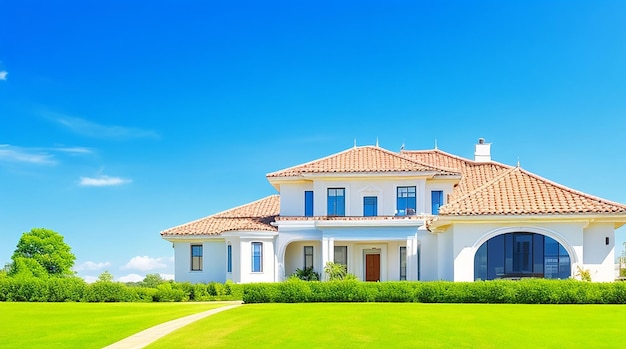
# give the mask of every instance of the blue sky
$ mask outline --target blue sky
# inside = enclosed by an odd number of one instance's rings
[[[626,204],[626,172],[624,132],[626,128],[626,4],[622,1],[508,1],[390,1],[380,2],[358,1],[214,1],[111,1],[95,2],[10,1],[3,3],[0,31],[0,264],[8,262],[22,233],[34,227],[46,227],[61,233],[77,257],[77,274],[91,280],[107,269],[120,281],[134,281],[149,273],[173,274],[173,248],[159,236],[159,231],[273,194],[264,174],[341,151],[353,146],[376,144],[396,152],[404,142],[407,149],[431,149],[436,139],[440,150],[471,158],[479,136],[492,143],[492,159],[513,165],[519,160],[523,168],[569,187]],[[626,237],[626,228],[618,230],[618,254]]]

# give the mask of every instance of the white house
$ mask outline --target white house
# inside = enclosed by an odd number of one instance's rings
[[[474,161],[437,150],[391,152],[377,146],[355,147],[327,157],[268,174],[266,177],[279,193],[245,205],[162,231],[162,238],[173,243],[175,254],[175,281],[207,282],[231,280],[238,283],[282,281],[298,268],[312,267],[321,274],[327,261],[344,264],[349,272],[366,281],[409,280],[442,280],[465,281],[527,277],[560,278],[576,277],[579,267],[590,272],[593,281],[614,281],[614,231],[626,222],[626,206],[571,189],[531,173],[518,166],[509,166],[491,160],[489,144],[480,139],[476,145]]]

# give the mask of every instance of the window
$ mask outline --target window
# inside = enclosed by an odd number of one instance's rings
[[[373,196],[367,196],[363,198],[363,216],[377,216],[377,197]]]
[[[400,280],[406,280],[406,246],[401,246],[400,249]]]
[[[334,246],[334,263],[340,264],[347,268],[347,246]]]
[[[345,216],[345,188],[328,188],[328,196],[327,209],[328,207],[327,214],[329,216]]]
[[[194,271],[202,271],[203,257],[203,246],[201,245],[191,245],[191,270]]]
[[[251,243],[252,249],[252,262],[251,271],[254,272],[263,272],[262,253],[263,244],[260,242],[253,242]]]
[[[503,278],[536,277],[541,277],[551,279],[564,279],[571,276],[570,263],[570,258],[564,247],[552,238],[537,233],[517,232],[495,236],[481,245],[475,255],[474,266],[475,279],[488,280]]]
[[[432,191],[431,194],[431,206],[432,204],[431,213],[434,215],[438,214],[440,206],[444,205],[443,198],[443,191]]]
[[[397,187],[397,216],[414,215],[416,212],[416,186],[410,186],[408,187]]]
[[[313,215],[313,191],[305,191],[304,194],[305,194],[305,198],[304,215],[307,217],[312,217]]]
[[[305,269],[309,268],[313,268],[313,246],[304,246],[304,267]]]
[[[230,273],[232,272],[232,245],[228,244],[230,245],[227,245],[227,272]]]

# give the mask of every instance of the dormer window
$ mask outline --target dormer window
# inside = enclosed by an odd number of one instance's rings
[[[397,187],[397,207],[396,216],[416,215],[416,186],[403,186],[401,187]]]

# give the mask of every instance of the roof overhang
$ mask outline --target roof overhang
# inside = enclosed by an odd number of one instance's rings
[[[626,222],[626,213],[620,213],[618,214],[548,214],[526,215],[483,215],[463,216],[441,215],[429,222],[428,227],[431,232],[438,233],[445,231],[451,224],[472,224],[489,223],[526,224],[530,222],[539,222],[580,223],[585,228],[592,223],[613,223],[615,229],[622,227]]]

